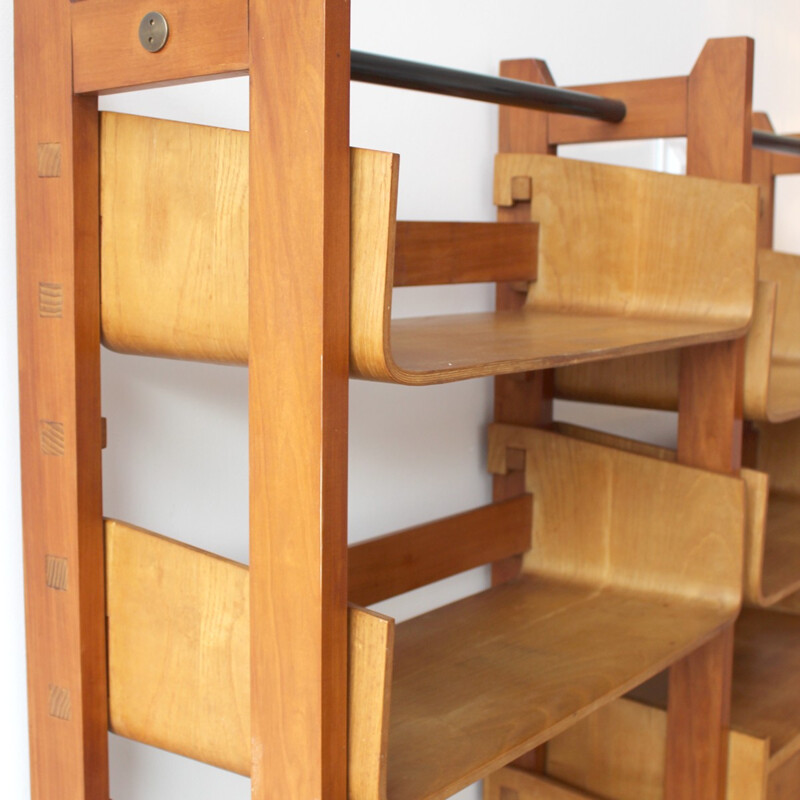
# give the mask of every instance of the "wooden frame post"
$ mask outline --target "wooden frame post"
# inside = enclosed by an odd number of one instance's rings
[[[552,420],[552,370],[498,376],[494,381],[494,422],[531,426],[548,425]],[[546,113],[504,106],[499,107],[499,153],[554,153],[556,149],[548,144],[548,118]],[[502,77],[550,85],[555,83],[545,62],[532,59],[502,61],[500,72]],[[519,468],[493,478],[493,500],[498,502],[524,493],[524,470],[520,464]],[[515,283],[498,283],[497,287],[496,308],[505,310],[518,309],[523,306],[526,296]],[[493,564],[493,583],[497,584],[518,577],[521,569],[522,557],[513,557]],[[498,223],[530,222],[530,203],[522,202],[508,208],[498,208]]]
[[[344,0],[294,0],[290,3],[251,0],[249,18],[250,58],[250,267],[249,332],[251,693],[252,791],[253,800],[344,800],[346,793],[347,727],[347,457],[349,348],[349,4]]]
[[[553,375],[552,369],[497,377],[494,381],[494,422],[528,426],[543,426],[552,422]],[[555,147],[548,144],[548,114],[505,106],[499,107],[499,152],[555,153]],[[504,77],[549,85],[556,85],[546,63],[542,60],[521,59],[501,62],[500,75]],[[524,493],[525,466],[521,465],[504,475],[495,475],[493,481],[493,500],[499,502]],[[497,284],[496,308],[509,310],[521,308],[525,301],[525,294],[514,284]],[[492,583],[498,584],[518,577],[521,571],[522,556],[514,556],[492,564]],[[522,202],[511,207],[498,209],[498,222],[530,222],[530,203]],[[532,771],[544,771],[546,756],[546,744],[527,753],[515,762],[516,766]]]
[[[70,4],[55,0],[16,0],[15,9],[16,170],[21,450],[30,749],[33,800],[108,800],[107,699],[102,501],[99,321],[98,113],[96,99],[72,95]]]
[[[710,800],[725,797],[733,651],[733,626],[670,669],[668,707],[665,800]],[[744,37],[708,41],[689,78],[687,121],[687,174],[749,183],[751,166],[753,41]],[[737,473],[741,465],[742,429],[743,339],[683,350],[680,369],[678,459],[683,463],[721,472]]]

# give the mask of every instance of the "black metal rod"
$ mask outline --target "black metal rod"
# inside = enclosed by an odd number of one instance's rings
[[[771,132],[759,130],[753,130],[753,146],[756,148],[790,154],[800,156],[800,138],[779,135]]]
[[[499,104],[600,119],[611,122],[620,122],[625,118],[626,106],[621,101],[545,85],[479,74],[357,51],[351,53],[351,80],[452,96]]]

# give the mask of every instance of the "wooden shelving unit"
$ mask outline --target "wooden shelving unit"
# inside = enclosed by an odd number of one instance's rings
[[[495,189],[497,224],[397,222],[398,155],[349,148],[349,4],[343,0],[299,0],[269,4],[232,0],[165,0],[158,12],[134,2],[31,0],[16,5],[17,168],[22,455],[31,747],[34,799],[108,800],[107,730],[251,776],[253,800],[440,800],[468,785],[513,762],[532,782],[546,765],[544,744],[669,667],[663,790],[665,800],[707,800],[720,795],[726,775],[734,623],[744,584],[746,484],[740,476],[743,341],[757,302],[757,282],[758,194],[750,182],[752,41],[712,40],[688,78],[538,92],[553,81],[543,61],[506,62],[500,72],[525,83],[468,93],[502,103]],[[250,562],[247,568],[101,515],[100,339],[122,352],[245,364],[249,370]],[[412,385],[495,375],[495,419],[489,443],[494,503],[347,548],[348,382],[351,376]],[[679,348],[677,462],[550,432],[553,367]],[[250,134],[99,113],[98,93],[244,73],[250,77]],[[553,151],[559,142],[687,134],[690,178],[560,160]],[[497,282],[497,312],[399,321],[390,316],[394,285]],[[494,565],[491,589],[398,624],[364,606],[488,562]],[[356,78],[401,81],[404,62],[355,54]],[[778,320],[769,355],[773,378],[793,355]],[[785,499],[777,482],[769,504],[776,515]],[[763,652],[784,644],[776,624]],[[759,458],[778,458],[763,435]]]

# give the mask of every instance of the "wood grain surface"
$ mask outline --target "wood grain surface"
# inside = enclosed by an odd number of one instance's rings
[[[99,330],[98,121],[96,99],[72,97],[70,4],[54,0],[29,0],[14,4],[18,324],[22,501],[31,790],[33,800],[108,800],[107,703],[104,608]]]
[[[252,800],[345,800],[347,789],[347,526],[350,155],[349,151],[350,11],[348,0],[296,0],[290,3],[253,3],[249,4],[250,98],[249,217],[248,365],[249,369],[250,618],[252,781]]]
[[[250,61],[248,47],[248,0],[195,0],[189,5],[178,0],[159,0],[156,8],[150,0],[132,0],[122,3],[112,0],[82,0],[71,5],[73,40],[73,79],[75,93],[101,93],[236,74],[246,74]],[[149,52],[140,43],[138,33],[141,20],[154,9],[163,14],[170,28],[167,43],[158,53]]]

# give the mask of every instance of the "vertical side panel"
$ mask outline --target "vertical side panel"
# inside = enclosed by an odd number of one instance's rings
[[[708,800],[724,798],[733,651],[732,627],[670,669],[665,784],[665,800]],[[744,37],[708,41],[689,78],[687,174],[738,182],[749,182],[751,161],[753,41]],[[678,457],[679,462],[735,475],[741,466],[743,367],[743,340],[685,349],[680,359]]]
[[[346,790],[347,648],[346,515],[349,289],[349,4],[344,0],[294,0],[290,3],[250,0],[250,268],[249,327],[252,796],[258,800],[343,800]]]
[[[73,98],[71,84],[70,5],[59,0],[18,0],[15,7],[16,172],[21,450],[32,798],[36,800],[108,800],[107,705],[101,481],[101,437],[99,339],[98,178],[98,114],[94,98]]]

